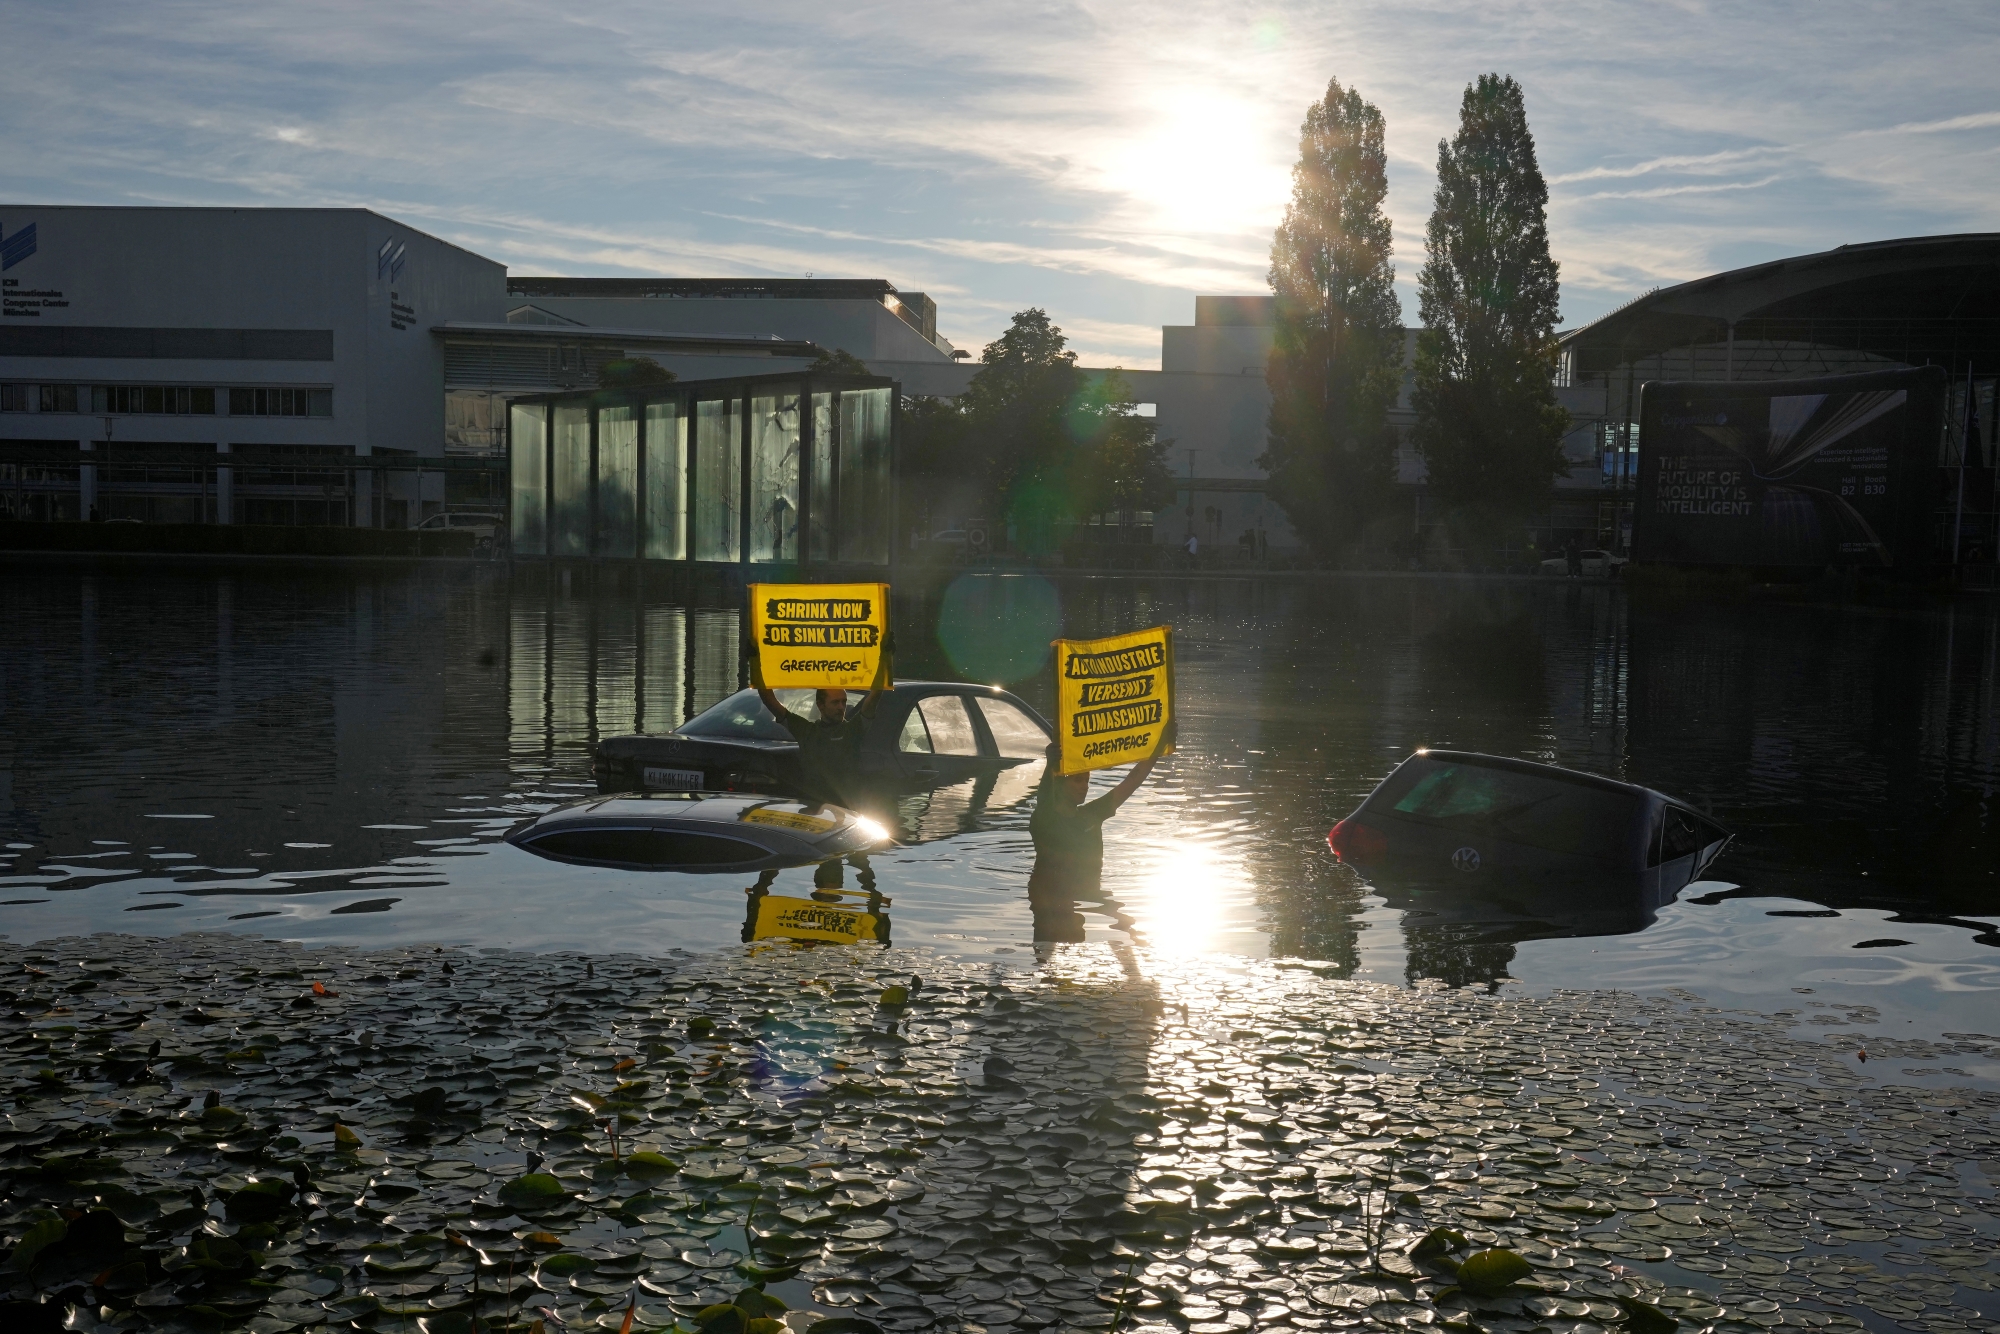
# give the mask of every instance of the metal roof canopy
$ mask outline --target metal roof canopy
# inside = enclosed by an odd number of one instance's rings
[[[590,345],[619,350],[641,347],[670,352],[815,358],[823,353],[819,345],[808,340],[791,340],[775,334],[691,334],[578,325],[520,324],[454,321],[430,328],[433,335],[447,341],[507,346],[567,346]]]
[[[1760,264],[1656,290],[1559,339],[1576,385],[1639,359],[1690,346],[1740,342],[1820,344],[1865,353],[1909,365],[1938,364],[1961,369],[1968,359],[2000,369],[2000,233],[1974,233],[1878,241]]]

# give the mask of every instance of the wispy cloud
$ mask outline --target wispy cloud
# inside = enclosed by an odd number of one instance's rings
[[[2000,189],[1989,160],[2000,139],[1990,88],[2000,13],[1986,0],[1943,0],[1888,24],[1871,0],[1779,0],[1763,7],[1526,0],[1343,0],[1187,1],[1167,21],[1139,0],[1007,0],[943,8],[910,0],[841,7],[777,0],[752,8],[609,0],[563,11],[531,0],[348,0],[343,6],[191,0],[156,7],[76,0],[7,9],[8,79],[0,87],[0,174],[12,196],[81,202],[367,203],[524,269],[606,273],[863,274],[953,296],[940,313],[948,337],[976,348],[1025,305],[1044,306],[1094,358],[1145,366],[1158,358],[1158,325],[1191,319],[1193,292],[1260,289],[1306,106],[1338,75],[1385,111],[1400,291],[1413,290],[1438,138],[1450,136],[1465,83],[1495,68],[1522,80],[1552,193],[1551,225],[1572,321],[1660,282],[1858,239],[1990,226]]]

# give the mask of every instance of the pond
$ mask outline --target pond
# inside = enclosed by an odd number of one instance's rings
[[[1103,898],[1075,904],[1086,937],[1159,957],[1296,956],[1334,977],[1481,988],[1680,990],[1781,1013],[1828,1039],[1989,1029],[2000,976],[1994,797],[2000,619],[1983,599],[1884,609],[1756,599],[1719,603],[1634,597],[1615,585],[1358,578],[1296,583],[968,576],[933,598],[896,604],[899,675],[1001,683],[1048,709],[1047,640],[1171,622],[1176,628],[1181,747],[1108,827]],[[666,730],[740,686],[738,608],[681,604],[617,571],[12,562],[0,601],[0,935],[17,943],[88,932],[226,931],[320,943],[440,943],[596,953],[718,949],[739,941],[749,876],[657,874],[563,866],[507,846],[501,836],[528,817],[594,789],[588,752],[603,735]],[[1555,899],[1365,885],[1327,853],[1326,834],[1415,746],[1469,749],[1580,768],[1652,787],[1687,802],[1737,835],[1706,879],[1655,911],[1607,894]],[[1027,824],[1039,763],[904,804],[903,846],[873,859],[897,943],[1012,967],[1036,962]],[[776,892],[805,892],[813,871],[783,871]]]

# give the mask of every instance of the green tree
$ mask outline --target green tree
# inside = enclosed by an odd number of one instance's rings
[[[1386,192],[1384,122],[1380,110],[1334,80],[1304,119],[1290,205],[1274,239],[1269,280],[1277,301],[1277,326],[1266,378],[1272,393],[1267,450],[1258,462],[1272,476],[1274,497],[1304,541],[1319,555],[1333,557],[1356,541],[1369,520],[1379,514],[1393,478],[1395,439],[1387,417],[1399,387],[1402,340],[1401,308],[1393,288],[1390,223],[1381,211]]]
[[[981,363],[960,403],[964,419],[965,466],[971,470],[990,517],[1004,517],[1030,552],[1052,549],[1056,525],[1076,512],[1080,498],[1073,490],[1071,472],[1081,427],[1094,428],[1097,415],[1086,401],[1086,381],[1062,332],[1040,308],[1032,308],[1015,314],[1007,331],[982,350]]]
[[[1082,443],[1076,465],[1076,515],[1115,514],[1121,535],[1133,524],[1135,511],[1160,509],[1172,504],[1176,488],[1166,459],[1171,442],[1158,439],[1155,420],[1138,415],[1125,377],[1114,371],[1100,378],[1086,394],[1086,410],[1094,420],[1094,429]],[[1082,415],[1072,414],[1073,423]]]
[[[1474,538],[1484,543],[1545,509],[1554,479],[1568,471],[1559,446],[1570,421],[1553,391],[1559,299],[1558,266],[1549,253],[1546,220],[1547,189],[1537,163],[1520,87],[1512,78],[1490,73],[1465,89],[1456,137],[1439,145],[1438,178],[1419,287],[1422,323],[1415,366],[1416,443],[1428,466],[1431,488]]]

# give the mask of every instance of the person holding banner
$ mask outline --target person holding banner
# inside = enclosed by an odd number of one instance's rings
[[[1089,800],[1090,773],[1061,774],[1060,742],[1052,743],[1029,825],[1036,858],[1028,882],[1034,941],[1078,943],[1084,940],[1084,921],[1074,906],[1079,898],[1102,903],[1103,825],[1143,785],[1157,762],[1152,756],[1135,763],[1124,778],[1106,794]]]

